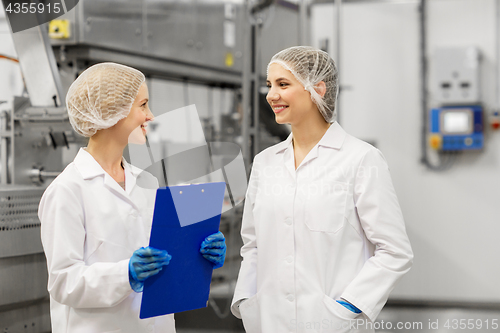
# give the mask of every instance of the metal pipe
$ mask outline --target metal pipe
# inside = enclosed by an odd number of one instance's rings
[[[14,155],[15,149],[14,150],[15,146],[14,139],[15,141],[15,135],[14,131],[15,129],[14,120],[14,116],[15,110],[12,108],[15,107],[11,104],[12,109],[10,109],[9,113],[10,113],[9,117],[10,125],[9,124],[10,132],[10,141],[9,139],[10,147],[11,156],[10,154],[10,160],[7,161],[10,166],[10,170],[8,167],[7,170],[8,178],[10,178],[10,181],[13,185],[15,182],[15,175],[16,171],[14,166],[15,164],[15,153]]]
[[[253,157],[260,151],[259,142],[259,126],[260,122],[259,118],[260,114],[260,80],[261,58],[261,40],[262,20],[258,19],[255,25],[254,48],[254,55],[253,92],[253,133],[254,137],[253,144]]]
[[[245,55],[243,58],[242,93],[242,152],[247,171],[251,160],[250,151],[250,119],[249,117],[251,113],[250,102],[251,80],[252,60],[251,62],[252,55],[251,53],[252,49],[251,45],[252,41],[251,34],[252,25],[249,4],[249,0],[246,0],[244,6],[244,20],[243,43],[243,54]]]
[[[7,111],[3,110],[0,115],[0,133],[1,137],[0,154],[1,165],[0,176],[0,184],[5,185],[8,183],[8,160],[7,162],[8,157],[7,155],[8,151],[7,144],[8,146],[7,129],[7,121],[8,115]]]
[[[42,171],[44,170],[40,171],[40,175],[45,181],[45,178],[56,178],[62,172],[56,171]]]
[[[432,170],[440,170],[440,166],[435,166],[431,164],[428,158],[427,145],[428,119],[428,96],[427,92],[428,88],[428,74],[427,51],[427,33],[426,24],[427,14],[426,16],[427,8],[427,0],[421,0],[419,10],[419,21],[420,43],[420,60],[421,66],[420,70],[421,76],[421,117],[422,121],[421,128],[421,162]]]
[[[260,63],[261,59],[260,52],[260,36],[263,22],[261,18],[256,17],[257,13],[272,5],[275,0],[263,0],[253,6],[249,6],[249,0],[246,0],[244,9],[246,22],[244,34],[244,54],[247,55],[244,59],[243,67],[242,92],[243,115],[242,126],[243,148],[242,146],[244,160],[247,167],[254,156],[259,150],[258,137],[259,139],[259,103]],[[251,122],[250,115],[252,115],[253,125]]]
[[[301,0],[299,3],[299,44],[302,45],[308,45],[309,43],[309,39],[308,18],[308,9],[309,5],[308,0]]]
[[[421,88],[421,110],[422,114],[421,137],[421,162],[427,165],[428,164],[426,139],[427,135],[427,72],[426,49],[426,0],[420,0],[419,15],[420,49],[420,68],[421,80],[420,84]]]
[[[41,168],[33,168],[33,169],[29,171],[29,175],[33,183],[37,185],[43,184],[47,178],[55,178],[62,172],[56,171],[44,171],[42,166]]]
[[[336,112],[337,116],[336,119],[340,124],[340,115],[339,108],[340,104],[341,86],[341,69],[340,71],[341,63],[341,39],[342,17],[342,0],[335,0],[337,18],[336,41],[337,46],[336,51],[336,58],[335,60],[337,68],[338,74],[338,82],[339,88],[336,103]]]
[[[500,0],[496,0],[496,34],[495,38],[496,48],[496,63],[497,71],[495,83],[496,87],[495,86],[496,98],[496,103],[495,107],[496,111],[500,111],[500,40],[499,42],[500,34]]]

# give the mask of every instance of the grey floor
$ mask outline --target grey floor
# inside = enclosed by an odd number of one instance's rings
[[[500,309],[461,308],[461,305],[457,304],[457,307],[409,306],[386,306],[379,316],[374,326],[377,333],[403,333],[408,332],[431,333],[500,332]],[[212,309],[208,308],[201,312],[194,314],[198,317],[196,321],[203,324],[205,328],[199,327],[183,327],[187,323],[194,323],[188,316],[184,317],[176,315],[177,327],[177,333],[240,333],[244,332],[240,323],[242,322],[230,315],[224,319],[217,319]],[[208,318],[202,318],[198,316],[206,317]]]
[[[447,333],[456,332],[500,332],[500,309],[482,308],[461,308],[459,303],[456,307],[428,307],[424,308],[406,307],[386,307],[377,319],[379,326],[377,332],[381,333],[398,332]],[[381,322],[384,321],[385,325]]]

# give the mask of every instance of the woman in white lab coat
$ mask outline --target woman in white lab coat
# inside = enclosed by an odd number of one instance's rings
[[[231,308],[234,315],[241,318],[247,333],[302,332],[374,332],[373,324],[398,280],[410,269],[413,255],[405,229],[404,222],[385,159],[376,148],[347,134],[335,120],[335,102],[338,84],[335,64],[327,53],[310,47],[292,47],[276,54],[268,66],[267,82],[269,89],[267,100],[274,111],[277,123],[290,123],[292,132],[288,139],[259,153],[254,160],[245,203],[241,233],[244,243],[241,252],[243,258]]]
[[[149,97],[144,75],[133,68],[113,63],[103,63],[92,66],[81,74],[69,89],[66,101],[71,124],[77,132],[89,138],[88,146],[80,150],[75,158],[45,191],[39,206],[42,242],[47,259],[52,327],[52,333],[153,332],[175,332],[173,314],[141,320],[139,316],[141,293],[145,279],[168,267],[171,256],[166,252],[148,247],[156,189],[159,183],[153,176],[129,164],[121,155],[129,141],[138,144],[145,143],[146,127],[153,117],[148,104]],[[217,268],[223,264],[225,252],[225,241],[219,232],[205,242],[200,250]]]

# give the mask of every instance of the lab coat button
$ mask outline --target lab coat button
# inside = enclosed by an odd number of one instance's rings
[[[286,260],[288,263],[292,263],[293,261],[293,257],[292,256],[288,256],[286,259]]]
[[[148,324],[147,326],[147,330],[151,332],[153,331],[154,325],[152,324]]]
[[[292,223],[292,222],[291,218],[286,218],[285,220],[285,224],[289,225],[289,227]]]
[[[291,302],[295,301],[294,300],[294,296],[290,294],[290,295],[287,296],[287,300],[289,300]]]

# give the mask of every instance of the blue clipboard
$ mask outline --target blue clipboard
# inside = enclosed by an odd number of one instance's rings
[[[170,263],[158,274],[145,280],[140,313],[141,319],[206,307],[208,301],[213,268],[212,264],[204,258],[199,251],[202,241],[209,235],[217,232],[219,228],[222,206],[226,184],[222,182],[166,187],[157,190],[150,242],[149,246],[167,251],[172,257]]]

